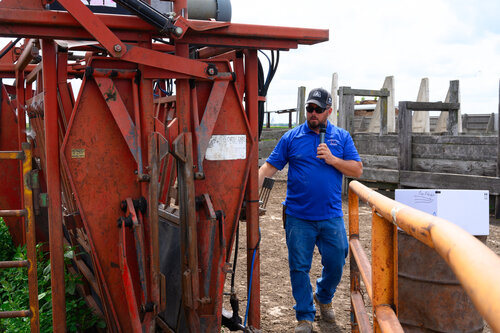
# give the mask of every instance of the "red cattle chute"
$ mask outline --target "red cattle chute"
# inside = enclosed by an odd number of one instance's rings
[[[169,45],[150,42],[155,38],[166,37],[149,24],[134,16],[94,14],[77,0],[60,1],[67,11],[46,11],[38,0],[3,0],[0,4],[0,36],[32,38],[32,42],[13,48],[0,59],[0,73],[3,78],[17,78],[17,86],[2,88],[2,111],[0,121],[0,148],[14,150],[25,140],[24,115],[28,111],[30,128],[37,134],[30,138],[41,177],[41,193],[49,192],[50,248],[55,270],[52,278],[53,290],[65,290],[61,276],[63,241],[76,246],[83,254],[74,260],[84,280],[83,297],[106,319],[108,330],[114,332],[150,331],[154,328],[211,332],[219,331],[221,326],[224,281],[230,269],[230,260],[241,209],[245,205],[247,233],[250,300],[248,326],[260,328],[259,234],[257,181],[259,109],[258,64],[257,49],[285,50],[328,40],[328,31],[201,21],[178,17],[168,22],[175,35],[167,35]],[[0,204],[12,208],[20,194],[18,169],[6,167],[2,174],[12,190],[0,187]],[[54,294],[54,332],[65,332],[64,292]],[[77,99],[73,98],[68,79],[83,78]],[[30,64],[31,59],[40,60],[34,47],[43,48],[39,65]],[[186,8],[186,1],[175,1],[176,13]],[[11,227],[15,240],[23,231]],[[171,309],[182,309],[182,316],[172,315]],[[40,224],[44,219],[41,213],[35,217]],[[178,283],[177,294],[169,292]],[[173,272],[175,276],[172,280],[165,272]],[[175,96],[171,85],[176,79]]]

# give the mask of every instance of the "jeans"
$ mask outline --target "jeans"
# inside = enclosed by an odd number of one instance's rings
[[[314,321],[316,309],[313,300],[313,293],[309,275],[315,246],[317,246],[320,254],[323,267],[321,277],[316,280],[316,296],[323,305],[331,302],[342,275],[343,268],[348,252],[348,243],[343,218],[339,217],[320,221],[312,221],[299,219],[286,214],[286,239],[288,250],[288,256],[292,289],[292,293],[296,303],[294,307],[297,320],[305,320]]]

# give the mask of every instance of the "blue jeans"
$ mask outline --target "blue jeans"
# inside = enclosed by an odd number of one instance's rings
[[[321,277],[316,280],[316,294],[320,303],[327,304],[331,302],[342,275],[343,268],[348,252],[348,243],[343,218],[339,217],[320,221],[312,221],[299,219],[286,214],[286,239],[288,250],[288,256],[293,297],[296,302],[295,307],[297,320],[305,320],[314,321],[316,309],[313,300],[313,293],[309,275],[315,246],[317,246],[322,258],[321,262],[323,266]]]

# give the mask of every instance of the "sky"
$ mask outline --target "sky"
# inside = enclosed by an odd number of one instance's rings
[[[444,101],[451,80],[460,80],[461,114],[483,114],[499,112],[500,56],[500,0],[422,0],[418,1],[398,0],[382,0],[376,1],[362,0],[340,1],[322,0],[316,1],[232,0],[232,23],[240,23],[325,29],[329,30],[329,41],[311,46],[303,45],[288,52],[281,52],[278,70],[268,92],[267,107],[269,111],[296,107],[298,86],[305,86],[307,91],[317,86],[331,90],[332,73],[338,73],[338,85],[361,89],[381,89],[386,76],[394,76],[396,106],[399,101],[416,101],[422,77],[429,79],[430,102]],[[262,58],[264,64],[268,61]]]
[[[267,95],[267,110],[271,111],[297,107],[297,87],[305,85],[307,92],[314,87],[322,87],[330,91],[333,73],[338,73],[338,85],[361,89],[381,89],[386,76],[394,76],[396,106],[399,101],[416,100],[422,78],[429,78],[430,102],[444,101],[451,80],[460,80],[461,113],[486,114],[498,112],[499,104],[500,62],[500,0],[422,0],[418,1],[398,0],[355,0],[347,1],[313,0],[306,1],[290,0],[231,0],[233,23],[299,27],[329,30],[329,41],[311,46],[302,44],[296,49],[281,53],[279,67]],[[265,69],[268,61],[262,56]]]

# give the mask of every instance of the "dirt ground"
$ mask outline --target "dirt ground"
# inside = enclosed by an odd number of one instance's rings
[[[291,292],[285,235],[282,223],[282,209],[281,202],[285,199],[286,189],[286,173],[275,175],[276,181],[269,200],[266,214],[260,218],[261,235],[262,235],[260,247],[261,271],[260,281],[261,285],[261,332],[293,332],[296,325],[295,313],[292,307],[295,303]],[[317,317],[313,324],[314,332],[350,332],[349,271],[349,257],[344,270],[343,277],[334,297],[333,302],[336,315],[336,324],[331,324],[323,322]],[[236,278],[236,288],[238,297],[240,301],[240,314],[244,319],[246,302],[246,225],[242,222],[240,229],[239,257]],[[360,238],[365,247],[365,251],[369,254],[369,244],[371,229],[371,210],[369,206],[360,203]],[[500,255],[500,221],[492,219],[490,223],[490,233],[487,244],[496,254]],[[310,275],[312,284],[321,274],[320,256],[316,248]],[[371,309],[369,299],[365,294],[365,302],[371,321]],[[347,199],[343,204],[347,231]],[[226,291],[229,292],[229,279],[226,285]],[[484,332],[492,332],[487,325]],[[230,332],[225,327],[221,332]],[[229,302],[224,307],[229,310]]]

